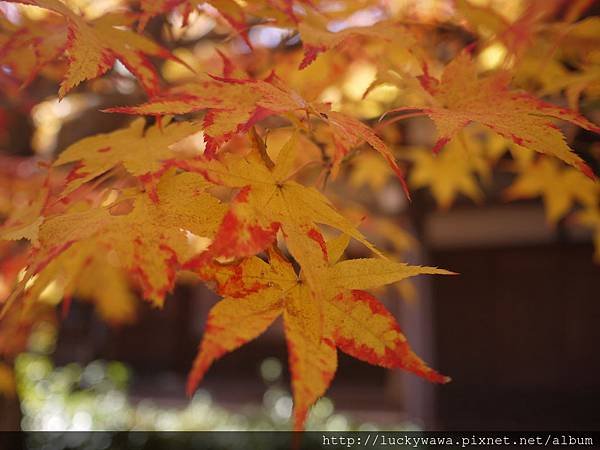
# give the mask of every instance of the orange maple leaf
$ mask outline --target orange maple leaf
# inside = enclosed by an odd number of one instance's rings
[[[120,325],[133,322],[136,315],[136,305],[137,299],[133,294],[126,271],[115,263],[115,252],[101,239],[93,238],[76,242],[57,256],[32,279],[24,294],[25,301],[29,304],[39,301],[43,302],[45,293],[50,292],[55,292],[63,298],[63,316],[68,313],[72,298],[75,296],[79,299],[90,301],[95,305],[98,315],[112,325]]]
[[[143,296],[161,306],[166,293],[174,286],[176,269],[194,255],[190,240],[190,233],[202,237],[213,237],[226,208],[214,197],[205,191],[209,184],[197,174],[187,173],[176,175],[170,170],[162,177],[157,186],[157,202],[144,193],[125,191],[124,198],[105,201],[105,205],[67,212],[45,218],[39,228],[39,242],[27,274],[28,279],[43,271],[51,262],[76,243],[92,241],[99,252],[113,252],[115,262],[128,272],[141,288]],[[130,211],[118,211],[120,205],[129,206]]]
[[[208,80],[182,85],[171,90],[168,94],[156,98],[147,103],[138,106],[111,108],[106,111],[138,115],[152,115],[159,116],[171,114],[185,114],[202,110],[207,110],[204,120],[204,129],[206,145],[205,154],[210,157],[214,156],[220,146],[231,139],[235,134],[247,132],[253,125],[268,116],[302,111],[306,112],[310,106],[300,95],[286,86],[279,78],[273,74],[265,80],[237,79],[213,76]]]
[[[20,84],[21,89],[30,84],[45,67],[58,60],[64,51],[67,44],[67,28],[63,20],[54,15],[43,20],[34,21],[24,16],[19,27],[7,21],[0,22],[10,33],[7,39],[0,46],[0,60],[2,65],[10,69],[10,77],[16,79]]]
[[[509,90],[510,75],[505,71],[482,77],[477,76],[477,67],[467,52],[463,52],[447,65],[440,80],[431,77],[427,72],[420,78],[421,85],[431,98],[431,107],[411,106],[394,109],[389,112],[400,112],[408,110],[419,110],[433,120],[438,130],[438,139],[433,149],[436,153],[462,129],[472,122],[477,122],[517,144],[545,154],[552,155],[577,168],[593,178],[593,171],[567,144],[564,137],[556,125],[551,122],[550,117],[570,122],[593,132],[600,133],[600,127],[592,123],[574,111],[547,103],[527,93],[517,92]],[[401,116],[388,120],[387,124],[403,118]]]
[[[252,48],[247,32],[248,31],[247,18],[244,9],[234,0],[210,0],[206,1],[202,0],[141,0],[140,7],[142,11],[142,15],[139,22],[139,29],[144,29],[149,20],[153,17],[157,15],[166,13],[178,8],[183,11],[184,23],[187,23],[190,13],[195,9],[202,5],[207,4],[216,9],[232,28],[237,31],[247,44]]]
[[[311,264],[309,248],[315,241],[324,246],[317,226],[326,225],[345,233],[362,243],[374,252],[380,254],[355,227],[353,223],[341,215],[323,194],[314,188],[304,186],[291,179],[296,155],[296,134],[292,136],[280,152],[272,168],[268,165],[257,151],[253,151],[245,157],[224,153],[220,161],[200,159],[181,162],[179,166],[183,169],[198,172],[214,183],[240,189],[224,217],[212,243],[208,250],[199,256],[199,261],[205,262],[215,258],[238,258],[252,256],[271,246],[280,228],[289,250],[305,271],[306,277],[316,289],[319,264]]]
[[[407,195],[408,193],[402,170],[398,165],[392,152],[373,130],[358,120],[339,112],[330,111],[329,105],[306,101],[295,91],[287,86],[282,80],[272,73],[266,80],[239,79],[211,76],[212,80],[187,84],[173,89],[169,94],[159,97],[139,106],[111,108],[106,111],[130,114],[154,115],[159,116],[169,114],[185,114],[201,110],[207,110],[203,120],[206,146],[205,155],[210,158],[214,156],[219,148],[236,134],[249,132],[250,128],[263,119],[273,115],[282,115],[286,117],[298,113],[307,118],[311,116],[324,121],[331,127],[336,145],[336,153],[333,159],[333,174],[337,173],[342,160],[349,150],[366,142],[384,157],[399,178]]]
[[[319,279],[323,285],[322,296],[315,296],[302,275],[298,276],[289,262],[275,250],[271,250],[269,264],[257,257],[250,258],[235,266],[203,265],[197,269],[201,278],[217,282],[219,292],[228,295],[210,311],[202,342],[188,379],[188,394],[192,393],[214,361],[260,335],[278,317],[282,315],[288,348],[294,400],[294,429],[302,429],[310,407],[327,389],[334,376],[337,364],[336,347],[354,357],[375,365],[408,370],[433,382],[444,383],[450,380],[427,366],[410,348],[404,335],[393,317],[379,301],[363,290],[392,283],[420,274],[450,274],[437,268],[412,266],[379,259],[360,259],[337,262],[348,242],[344,235],[317,251],[315,257],[322,258],[327,255]]]
[[[298,68],[303,69],[309,66],[317,58],[319,54],[342,47],[348,41],[361,38],[379,42],[394,43],[399,47],[408,49],[415,48],[416,41],[413,35],[403,27],[392,22],[378,22],[371,26],[353,27],[349,27],[339,31],[333,32],[328,29],[328,23],[321,17],[313,14],[309,16],[298,25],[298,29],[303,43],[304,56]]]
[[[517,166],[518,176],[511,186],[504,192],[504,197],[508,200],[512,200],[524,198],[542,197],[544,204],[547,218],[550,223],[555,223],[567,215],[572,209],[574,205],[578,203],[587,208],[592,208],[597,204],[600,187],[597,183],[584,176],[581,172],[565,166],[552,159],[542,157],[536,161],[521,167]]]
[[[140,6],[143,12],[140,22],[141,29],[145,26],[149,19],[159,14],[163,14],[178,9],[182,9],[185,20],[194,9],[207,4],[218,11],[236,31],[238,31],[247,43],[248,15],[259,17],[265,21],[275,22],[281,25],[289,25],[298,23],[298,17],[294,9],[297,5],[305,8],[315,6],[313,0],[254,0],[242,7],[234,0],[141,0]],[[249,14],[244,10],[248,10]]]
[[[560,4],[555,2],[535,1],[526,3],[520,16],[511,22],[502,14],[489,6],[476,5],[467,0],[457,0],[457,12],[467,20],[469,27],[477,31],[482,31],[481,35],[492,33],[494,38],[502,42],[511,53],[519,57],[533,44],[536,34],[544,28],[544,21],[551,17]]]
[[[378,136],[374,130],[360,121],[350,116],[338,112],[321,110],[322,116],[326,118],[331,130],[336,149],[334,153],[332,164],[332,174],[334,178],[339,171],[341,164],[343,158],[348,154],[350,149],[360,146],[363,142],[367,143],[381,155],[383,156],[399,180],[408,199],[410,199],[410,193],[404,177],[404,172],[397,163],[392,152],[382,139]]]
[[[169,59],[185,64],[167,50],[145,37],[122,27],[133,22],[133,16],[110,14],[90,22],[85,20],[59,0],[8,0],[12,2],[41,7],[62,15],[67,22],[67,39],[65,46],[69,63],[69,67],[59,90],[59,96],[63,97],[72,89],[84,81],[99,77],[111,69],[118,60],[134,74],[148,95],[153,96],[160,92],[160,80],[157,72],[148,59],[146,55]]]
[[[154,175],[163,171],[163,161],[172,159],[178,155],[170,147],[200,130],[199,126],[192,122],[175,122],[162,126],[155,125],[146,129],[146,122],[142,117],[134,121],[126,128],[117,130],[113,132],[89,137],[82,139],[61,152],[53,166],[61,166],[66,164],[75,163],[67,179],[67,183],[64,194],[68,194],[87,182],[101,175],[118,166],[122,165],[128,173],[137,177],[146,184],[153,182]]]

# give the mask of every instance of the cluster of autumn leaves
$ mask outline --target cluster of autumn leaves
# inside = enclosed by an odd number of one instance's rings
[[[138,116],[126,126],[113,132],[84,138],[63,150],[44,172],[20,160],[5,174],[7,199],[2,211],[8,217],[0,231],[3,242],[2,276],[6,287],[0,330],[0,355],[14,355],[24,348],[30,326],[52,314],[46,300],[56,296],[67,313],[71,297],[92,300],[101,316],[114,323],[128,323],[135,315],[135,291],[158,307],[179,279],[193,277],[211,285],[223,298],[210,312],[200,349],[189,376],[188,391],[192,393],[213,361],[258,336],[279,317],[283,317],[294,399],[294,427],[301,430],[311,405],[325,392],[335,374],[338,349],[358,359],[388,368],[403,368],[434,382],[448,382],[413,353],[392,314],[368,291],[421,274],[451,274],[445,270],[399,263],[372,244],[358,228],[361,223],[379,239],[386,237],[389,249],[403,251],[410,240],[389,217],[365,217],[365,208],[346,195],[325,194],[327,181],[380,191],[393,175],[409,198],[410,187],[429,187],[440,206],[449,207],[459,193],[477,200],[482,197],[477,178],[486,179],[509,150],[519,175],[507,194],[511,198],[544,195],[550,221],[563,218],[577,201],[586,207],[580,217],[600,233],[597,185],[592,167],[570,148],[555,119],[598,134],[600,128],[574,109],[581,97],[593,98],[597,75],[593,57],[559,44],[577,36],[585,44],[598,39],[584,20],[576,21],[586,8],[585,1],[566,9],[562,22],[548,23],[557,14],[543,2],[533,2],[512,22],[491,9],[453,1],[454,16],[436,18],[474,36],[473,44],[463,50],[457,41],[453,57],[444,64],[435,50],[442,41],[430,32],[440,23],[404,16],[385,1],[262,0],[242,3],[232,0],[173,0],[126,2],[123,9],[88,20],[60,0],[25,0],[9,2],[15,11],[35,7],[50,11],[41,18],[0,19],[0,83],[14,102],[22,95],[19,90],[39,77],[61,78],[59,97],[109,72],[118,60],[139,83],[149,100],[139,105],[113,106],[105,112]],[[236,45],[214,51],[210,70],[194,68],[194,61],[172,53],[142,33],[159,16],[179,17],[186,28],[200,13],[219,19]],[[340,81],[357,58],[369,64],[375,72],[363,98],[391,87],[401,94],[381,102],[385,115],[372,127],[358,108],[326,100],[325,91]],[[513,79],[533,80],[530,52],[548,45],[547,64],[557,66],[568,57],[571,67],[581,67],[579,76],[570,72],[545,95],[568,91],[572,108],[557,106],[511,85]],[[422,116],[432,119],[438,138],[429,149],[404,147],[393,123]],[[252,41],[252,28],[266,26],[288,30],[278,49],[259,49]],[[164,87],[154,59],[169,60],[188,72],[179,82]],[[499,44],[506,54],[496,69],[482,73],[478,57]],[[371,258],[343,259],[350,240],[360,243]],[[29,240],[29,248],[9,241]],[[360,14],[375,18],[365,25]],[[404,167],[411,166],[405,183]]]

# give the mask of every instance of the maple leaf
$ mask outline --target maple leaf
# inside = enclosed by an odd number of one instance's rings
[[[335,177],[339,170],[342,158],[348,154],[350,149],[360,146],[363,142],[367,143],[383,157],[394,172],[399,180],[408,199],[410,199],[410,195],[409,190],[406,184],[403,171],[397,163],[392,152],[382,139],[377,135],[373,129],[354,118],[338,112],[333,111],[321,112],[327,120],[331,129],[336,149],[332,164],[332,173]]]
[[[62,15],[68,23],[67,39],[65,45],[69,61],[69,67],[59,90],[59,97],[64,97],[66,93],[84,81],[99,77],[111,69],[118,60],[134,74],[148,95],[152,96],[158,94],[160,90],[160,80],[157,72],[146,56],[152,56],[182,62],[168,51],[151,40],[128,29],[124,29],[122,25],[128,25],[133,21],[132,17],[113,14],[104,16],[91,22],[87,22],[59,0],[9,0],[12,2],[41,7]]]
[[[527,52],[540,50],[540,39],[551,38],[550,44],[554,47],[565,39],[565,35],[569,34],[578,29],[579,25],[586,20],[573,24],[592,2],[587,0],[570,4],[563,11],[559,3],[543,1],[531,1],[524,4],[519,16],[512,20],[508,20],[505,13],[494,8],[490,5],[486,6],[475,4],[468,0],[456,0],[457,12],[465,18],[469,27],[475,31],[484,39],[484,45],[498,41],[512,54],[520,59]],[[564,21],[553,23],[549,22],[564,12]],[[590,42],[592,36],[588,35],[584,41]],[[572,45],[568,47],[577,47]]]
[[[444,210],[451,206],[458,194],[463,194],[477,202],[483,199],[483,195],[477,180],[475,166],[472,160],[475,156],[470,154],[458,137],[446,145],[441,153],[437,155],[433,154],[429,150],[422,148],[416,148],[411,151],[409,157],[413,162],[413,167],[410,173],[409,182],[412,187],[417,188],[428,187],[439,206]]]
[[[192,8],[201,3],[193,0],[140,0],[140,8],[142,12],[139,22],[138,27],[139,30],[143,30],[152,18],[158,15],[167,13],[181,7],[184,9],[185,15],[185,20],[187,23],[187,17],[191,12]]]
[[[383,42],[393,44],[397,47],[410,49],[415,47],[416,41],[413,35],[408,32],[405,28],[392,22],[378,22],[371,26],[353,27],[349,27],[337,32],[329,31],[328,26],[324,19],[316,15],[312,14],[298,25],[298,30],[301,36],[304,52],[304,57],[300,64],[299,68],[304,69],[310,65],[320,54],[340,47],[349,41],[359,38],[366,38],[378,42]]]
[[[5,216],[9,216],[19,209],[23,208],[26,204],[28,205],[45,190],[44,185],[48,174],[40,168],[38,158],[20,157],[0,156],[0,215]]]
[[[349,181],[352,186],[356,188],[367,187],[376,192],[384,188],[390,178],[391,173],[388,169],[387,165],[379,158],[372,153],[362,153],[353,158],[352,163],[352,169],[350,173]]]
[[[27,286],[24,293],[24,298],[29,302],[43,300],[44,294],[51,290],[63,299],[63,312],[67,312],[72,297],[88,300],[94,304],[99,316],[112,325],[118,325],[132,323],[135,317],[136,309],[136,299],[132,292],[128,278],[115,260],[116,256],[115,252],[100,239],[91,239],[76,242],[47,264]]]
[[[492,35],[494,39],[500,41],[513,54],[520,56],[532,45],[535,36],[542,28],[543,20],[551,15],[558,5],[553,2],[534,1],[526,4],[521,15],[511,23],[499,12],[490,7],[475,5],[466,0],[457,0],[457,10],[466,19],[470,26],[484,36]]]
[[[135,321],[137,309],[137,298],[132,294],[130,282],[124,271],[108,258],[115,256],[109,252],[109,256],[95,254],[87,261],[83,270],[77,274],[77,279],[73,293],[75,297],[91,301],[100,317],[109,324],[116,325],[129,324]]]
[[[248,27],[248,16],[255,16],[266,22],[273,22],[282,26],[295,26],[299,21],[295,11],[296,7],[306,8],[315,6],[312,0],[254,0],[242,6],[234,0],[141,0],[140,7],[143,13],[140,19],[140,28],[144,28],[147,23],[152,17],[178,9],[182,12],[186,24],[189,15],[194,9],[208,5],[216,10],[229,24],[233,29],[237,31],[247,44],[252,47],[247,35]]]
[[[329,124],[336,146],[336,153],[333,159],[332,168],[335,175],[343,158],[351,149],[366,142],[385,158],[400,180],[408,197],[402,170],[398,165],[391,151],[372,129],[358,120],[344,114],[330,110],[329,105],[312,103],[305,100],[295,91],[290,88],[273,73],[267,79],[261,80],[225,78],[212,76],[212,80],[184,85],[174,89],[170,93],[139,106],[111,108],[106,111],[140,115],[184,114],[207,109],[203,121],[206,146],[205,153],[208,157],[213,157],[221,146],[238,133],[244,133],[261,120],[272,115],[288,115],[301,112],[304,116],[312,115]]]
[[[139,29],[144,29],[149,20],[156,15],[167,13],[177,8],[183,10],[184,22],[187,23],[190,12],[202,5],[208,4],[218,11],[231,27],[239,33],[249,47],[252,48],[247,32],[248,31],[247,18],[244,9],[234,0],[210,0],[206,1],[202,0],[141,0],[140,5],[143,14],[140,18]]]
[[[176,175],[168,171],[157,184],[157,203],[146,194],[130,194],[131,211],[122,215],[110,212],[118,205],[113,204],[47,217],[40,227],[39,238],[40,243],[29,271],[29,276],[40,273],[49,263],[77,242],[93,240],[101,252],[112,252],[114,261],[129,273],[141,288],[143,295],[158,305],[162,305],[165,294],[174,286],[176,268],[193,256],[188,233],[205,237],[213,236],[224,213],[224,206],[214,197],[206,192],[208,185],[201,176],[189,173]],[[127,198],[119,202],[127,202]]]
[[[418,244],[416,240],[405,227],[404,224],[398,223],[397,219],[385,217],[385,215],[379,215],[369,210],[347,197],[333,196],[332,200],[338,206],[345,216],[360,224],[368,238],[374,242],[378,248],[386,249],[386,254],[393,259],[400,260],[406,259],[406,255],[418,249]],[[411,279],[407,279],[401,281],[393,286],[403,300],[412,301],[417,298],[417,291]],[[339,257],[333,258],[330,253],[330,258],[334,259],[339,259]],[[388,172],[388,179],[390,175]]]
[[[561,53],[571,61],[576,62],[587,62],[591,63],[595,60],[594,53],[598,46],[600,37],[597,31],[600,24],[600,17],[595,15],[586,17],[574,23],[568,21],[551,24],[547,27],[549,35],[561,44]]]
[[[14,242],[1,242],[5,241],[17,241],[23,239],[37,242],[39,227],[43,221],[41,216],[46,204],[49,192],[50,179],[39,171],[35,159],[28,158],[0,157],[0,215],[3,221],[0,227],[0,303],[4,298],[7,290],[11,288],[18,272],[26,265],[25,251],[14,252],[14,249],[23,247]]]
[[[63,20],[53,16],[42,20],[34,21],[23,15],[21,27],[17,27],[8,21],[6,26],[2,20],[2,28],[8,30],[8,37],[4,42],[0,42],[0,60],[5,67],[9,69],[11,77],[20,81],[22,88],[30,84],[44,68],[58,60],[64,51],[67,41],[67,29]]]
[[[43,221],[41,214],[47,202],[49,192],[47,185],[44,185],[40,191],[38,196],[30,198],[22,205],[14,209],[7,220],[0,226],[0,239],[7,240],[14,240],[27,239],[36,245],[38,238],[39,228]]]
[[[449,272],[435,268],[414,266],[378,259],[362,259],[337,262],[349,240],[343,235],[322,249],[316,249],[315,258],[327,257],[319,278],[324,287],[321,296],[315,297],[303,277],[296,274],[292,265],[276,251],[271,250],[269,264],[256,257],[245,260],[237,266],[202,265],[197,270],[201,278],[217,280],[220,293],[228,294],[210,312],[199,351],[188,379],[188,394],[192,393],[214,361],[260,335],[278,317],[283,315],[294,399],[294,429],[301,430],[310,407],[325,392],[334,376],[337,364],[336,347],[355,358],[384,367],[405,369],[434,382],[444,383],[450,380],[428,367],[410,348],[405,337],[393,317],[378,300],[362,290],[396,282],[420,274],[448,274]],[[248,294],[248,287],[256,292]]]
[[[294,257],[303,267],[312,286],[317,286],[316,279],[320,267],[309,263],[307,249],[315,241],[323,245],[317,224],[327,225],[347,234],[362,243],[374,252],[379,253],[355,227],[351,222],[344,218],[322,194],[314,188],[304,186],[291,179],[296,150],[297,139],[295,133],[280,151],[272,168],[268,166],[258,152],[254,151],[242,159],[237,155],[223,154],[222,161],[212,160],[184,161],[178,165],[184,169],[201,173],[212,182],[240,190],[232,202],[229,210],[225,215],[213,242],[207,251],[199,256],[200,260],[206,261],[212,258],[236,258],[252,256],[269,247],[275,239],[279,228],[283,232],[288,248]]]
[[[578,22],[573,23],[590,2],[573,3],[573,8],[565,14],[565,18],[562,22],[548,23],[547,19],[556,15],[557,4],[553,2],[532,2],[525,6],[522,14],[513,22],[508,21],[502,13],[490,7],[475,5],[466,0],[457,0],[457,12],[467,19],[468,24],[483,38],[486,46],[498,40],[501,44],[497,48],[507,49],[507,56],[516,56],[514,71],[516,80],[522,83],[524,78],[528,81],[533,80],[543,87],[539,95],[547,95],[567,88],[567,96],[570,108],[577,110],[580,93],[599,78],[594,66],[586,67],[580,73],[571,69],[579,66],[598,45],[598,37],[594,30],[599,26],[598,17],[588,17]],[[570,68],[565,67],[566,62]]]
[[[543,158],[519,169],[519,175],[515,182],[505,191],[505,197],[510,200],[522,198],[531,198],[541,196],[544,202],[548,222],[555,223],[567,214],[576,202],[586,206],[593,206],[597,201],[599,190],[598,184],[586,177],[578,171],[568,167],[563,167],[555,161],[547,158]]]
[[[68,194],[87,182],[121,165],[132,175],[137,177],[143,182],[147,183],[152,181],[154,175],[163,170],[163,161],[172,159],[178,155],[170,147],[200,130],[199,126],[191,122],[172,122],[165,126],[154,125],[146,129],[146,122],[142,117],[132,122],[127,128],[107,133],[85,138],[65,149],[54,163],[54,167],[72,163],[76,163],[69,175],[64,193]]]
[[[205,153],[210,157],[214,156],[220,146],[231,139],[235,134],[247,132],[257,122],[271,115],[289,113],[297,111],[307,111],[309,105],[296,92],[289,89],[279,78],[273,74],[265,80],[237,79],[212,76],[209,80],[188,84],[172,89],[170,93],[139,106],[111,108],[106,111],[138,115],[151,115],[160,116],[170,114],[184,114],[207,109],[203,122],[206,147]]]
[[[415,239],[396,219],[372,213],[365,207],[349,199],[336,196],[334,200],[347,217],[362,225],[367,235],[371,236],[379,244],[383,247],[390,247],[393,252],[394,256],[400,256],[408,252],[417,249],[418,245]]]
[[[548,118],[555,118],[570,122],[590,131],[600,133],[600,128],[575,112],[568,109],[555,106],[538,99],[530,94],[510,91],[508,87],[509,77],[508,72],[500,72],[480,78],[477,74],[477,68],[467,52],[463,52],[447,65],[439,81],[426,74],[421,77],[422,87],[431,95],[432,107],[403,107],[391,111],[396,112],[419,109],[433,120],[438,131],[438,139],[434,147],[436,153],[461,130],[470,123],[477,122],[517,144],[544,154],[552,155],[581,170],[587,175],[593,178],[593,171],[566,143],[564,137],[558,128]]]
[[[501,14],[490,7],[476,5],[467,0],[456,0],[456,5],[457,11],[467,22],[468,26],[483,35],[488,34],[498,35],[506,31],[510,26],[510,21]]]

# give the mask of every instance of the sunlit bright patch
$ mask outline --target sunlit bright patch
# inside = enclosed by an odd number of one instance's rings
[[[98,98],[92,94],[74,94],[64,98],[60,102],[58,98],[54,97],[39,103],[32,108],[31,114],[35,128],[36,126],[32,139],[32,146],[35,152],[42,155],[45,155],[52,152],[56,149],[58,136],[61,129],[65,122],[72,120],[77,117],[87,109],[92,108],[98,104]]]
[[[43,302],[55,305],[59,303],[62,299],[63,295],[63,288],[57,280],[54,280],[45,287],[40,294],[39,299]]]
[[[185,231],[187,240],[193,254],[198,254],[203,252],[208,249],[208,248],[212,242],[212,239],[206,237],[198,236],[188,231]]]
[[[92,0],[94,1],[86,0],[66,0],[65,2],[75,10],[82,12],[87,19],[95,19],[104,15],[107,13],[113,13],[118,10],[123,8],[125,4],[124,0]]]
[[[251,43],[255,46],[270,48],[273,48],[279,46],[285,38],[294,34],[289,30],[268,26],[256,26],[251,29],[249,33]]]
[[[343,93],[353,100],[360,100],[367,89],[375,79],[376,73],[376,68],[368,63],[357,63],[352,66],[348,73],[343,85]]]
[[[478,61],[482,68],[486,70],[491,70],[497,68],[504,62],[507,55],[507,50],[505,46],[498,42],[488,47],[480,53],[478,57]]]

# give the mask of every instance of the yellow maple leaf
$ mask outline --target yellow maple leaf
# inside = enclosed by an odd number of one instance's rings
[[[137,298],[133,295],[129,281],[123,270],[110,261],[96,255],[87,264],[84,270],[78,276],[74,292],[74,296],[92,301],[99,316],[108,323],[118,325],[131,323],[136,319]],[[114,255],[109,254],[109,258]]]
[[[217,11],[227,22],[245,41],[252,48],[247,32],[249,28],[245,11],[235,0],[210,0],[206,1],[202,0],[140,0],[140,7],[142,14],[140,18],[138,29],[143,29],[151,18],[157,15],[167,13],[176,9],[180,11],[184,18],[184,23],[187,23],[190,13],[199,7],[208,5]]]
[[[330,128],[336,148],[333,158],[332,165],[332,173],[335,178],[340,168],[343,157],[347,155],[350,149],[358,147],[365,142],[376,151],[384,158],[399,180],[408,198],[410,198],[409,191],[404,178],[404,172],[397,163],[392,152],[381,138],[376,134],[374,130],[360,121],[350,116],[334,111],[325,110],[321,109],[321,115],[326,118]]]
[[[379,253],[351,223],[338,212],[324,195],[314,188],[302,185],[292,179],[296,150],[297,138],[295,133],[280,151],[271,169],[257,150],[244,157],[231,154],[223,154],[222,161],[212,160],[195,160],[181,163],[182,168],[201,173],[214,183],[240,189],[223,220],[211,246],[199,257],[205,261],[212,258],[236,258],[252,256],[269,247],[273,243],[280,228],[283,233],[287,247],[294,257],[302,266],[309,281],[314,288],[318,288],[316,275],[320,269],[318,265],[312,266],[308,259],[307,246],[319,239],[318,225],[326,225],[345,233],[362,243],[374,252]]]
[[[0,18],[0,30],[7,32],[6,41],[0,40],[0,57],[3,66],[10,70],[11,76],[20,81],[21,89],[31,83],[39,73],[57,61],[63,53],[67,40],[67,28],[62,20],[55,17],[50,17],[34,21],[23,14],[19,26],[13,24]],[[48,75],[52,71],[46,70],[44,74]],[[54,80],[55,76],[50,78]]]
[[[118,203],[49,217],[41,224],[39,237],[40,243],[29,273],[33,275],[43,270],[50,261],[79,241],[94,240],[100,252],[113,251],[115,264],[128,271],[141,288],[144,297],[161,306],[166,293],[174,286],[176,268],[194,255],[189,240],[189,234],[212,238],[221,220],[225,208],[216,198],[206,192],[208,185],[203,178],[195,174],[187,173],[176,175],[171,171],[162,176],[157,186],[157,202],[144,193],[135,193],[118,202],[130,206],[130,211],[119,214],[112,214]]]
[[[532,47],[536,37],[544,29],[545,21],[554,14],[558,6],[555,2],[527,2],[522,5],[514,4],[507,4],[503,11],[498,11],[490,6],[479,5],[467,0],[457,0],[456,4],[458,12],[467,20],[469,26],[484,37],[492,41],[498,41],[514,55],[518,57]],[[507,13],[512,13],[511,19],[507,18]]]
[[[259,120],[273,114],[284,114],[298,111],[305,112],[310,105],[294,91],[289,89],[282,81],[273,74],[267,80],[241,80],[218,77],[212,77],[174,87],[167,93],[139,106],[112,108],[106,111],[138,115],[146,115],[185,114],[205,109],[208,110],[203,121],[206,145],[206,153],[210,156],[214,156],[221,145],[229,140],[237,133],[246,132]]]
[[[361,153],[352,159],[352,168],[350,172],[349,179],[350,184],[356,188],[367,187],[376,192],[383,188],[388,182],[392,174],[386,163],[372,153]]]
[[[119,325],[133,322],[136,311],[136,299],[132,292],[128,277],[115,259],[119,256],[99,239],[92,239],[76,242],[46,265],[36,276],[26,288],[24,295],[28,301],[37,301],[56,300],[46,298],[50,293],[63,299],[67,308],[71,298],[75,297],[92,302],[101,318],[113,325]]]
[[[200,130],[200,126],[192,122],[173,122],[161,127],[157,124],[146,129],[144,118],[138,118],[126,128],[109,133],[88,137],[77,142],[63,151],[53,165],[60,166],[71,163],[76,163],[68,177],[64,194],[68,194],[87,182],[120,165],[124,167],[129,173],[145,182],[152,181],[152,175],[162,170],[164,161],[182,156],[172,150],[170,147]]]
[[[33,244],[37,243],[38,239],[39,228],[43,221],[41,215],[47,200],[47,190],[44,186],[38,197],[31,199],[23,206],[15,209],[0,228],[0,239],[7,240],[12,240],[29,239]]]
[[[570,149],[558,127],[551,122],[550,117],[570,122],[588,130],[599,133],[600,128],[572,110],[555,106],[526,93],[510,91],[508,85],[511,76],[506,72],[499,72],[483,77],[478,76],[476,66],[467,52],[463,52],[446,66],[440,80],[434,78],[425,73],[420,79],[423,88],[430,96],[431,106],[404,107],[393,110],[397,112],[419,109],[433,120],[438,131],[438,138],[433,151],[437,152],[461,130],[472,122],[479,123],[517,144],[535,151],[556,157],[581,170],[590,177],[594,177],[592,170],[579,156]]]
[[[67,39],[65,43],[69,62],[69,67],[59,90],[59,97],[63,97],[72,89],[84,81],[94,79],[110,70],[118,60],[134,74],[148,95],[152,96],[158,94],[160,90],[160,80],[158,74],[146,56],[150,56],[182,62],[165,49],[146,37],[124,28],[133,21],[134,17],[116,14],[108,14],[90,22],[85,20],[59,0],[10,0],[16,3],[21,3],[41,7],[59,14],[67,21],[68,27]]]
[[[271,250],[269,264],[256,257],[248,259],[235,266],[203,265],[197,268],[199,275],[205,279],[217,281],[219,292],[227,296],[210,311],[203,339],[188,380],[188,393],[192,392],[214,361],[260,335],[278,317],[283,314],[294,398],[294,428],[301,430],[311,405],[325,392],[334,376],[337,364],[336,347],[350,355],[367,362],[389,368],[402,368],[413,372],[431,381],[444,383],[450,380],[431,369],[413,353],[393,316],[373,297],[361,290],[392,283],[420,274],[450,274],[444,270],[428,267],[419,267],[378,259],[363,259],[339,261],[349,238],[343,235],[324,247],[312,246],[312,259],[324,260],[318,281],[324,286],[319,295],[315,295],[302,275],[298,276],[291,265],[277,251]]]
[[[566,215],[577,202],[586,207],[595,205],[600,191],[598,184],[586,177],[578,171],[562,165],[556,161],[546,158],[542,158],[529,164],[518,168],[519,176],[511,186],[505,191],[505,195],[508,199],[529,198],[541,196],[544,202],[548,222],[555,223]]]
[[[458,194],[462,194],[477,202],[482,201],[483,195],[478,183],[475,166],[468,151],[459,138],[455,138],[438,154],[433,154],[430,150],[422,148],[416,148],[411,151],[409,157],[414,163],[409,175],[409,184],[415,188],[429,188],[438,205],[443,209],[449,208],[455,200]]]
[[[392,46],[395,50],[416,48],[416,39],[406,28],[399,24],[391,22],[378,22],[371,26],[353,27],[348,27],[336,32],[332,32],[330,24],[321,15],[310,14],[299,23],[298,28],[303,44],[304,56],[299,69],[307,68],[317,57],[321,53],[335,49],[350,40],[361,38],[379,42],[384,42]]]
[[[457,12],[467,20],[469,26],[479,33],[485,36],[498,35],[507,29],[510,25],[508,19],[491,8],[482,6],[476,5],[467,0],[457,0],[456,3]]]
[[[367,236],[380,248],[388,249],[386,254],[398,260],[405,260],[407,255],[418,249],[418,242],[410,233],[397,219],[375,214],[345,199],[343,200],[344,206],[342,209],[346,216],[353,218],[361,224]],[[409,302],[414,302],[417,298],[417,292],[412,279],[407,279],[394,284],[394,288],[401,298]],[[336,204],[340,204],[341,198],[336,198]]]
[[[0,174],[0,214],[6,218],[0,227],[0,240],[14,240],[27,239],[33,242],[37,242],[39,227],[42,221],[41,217],[49,196],[51,181],[47,174],[42,171],[38,171],[35,159],[23,158],[0,158],[1,169]],[[23,168],[33,172],[28,176],[22,176]]]
[[[398,177],[407,193],[402,170],[398,165],[392,152],[373,129],[353,117],[331,110],[330,105],[306,101],[278,77],[273,72],[266,80],[240,79],[212,76],[210,80],[203,80],[176,87],[166,94],[139,106],[111,108],[106,111],[138,115],[146,115],[185,114],[206,109],[203,121],[206,146],[205,154],[209,157],[214,157],[221,146],[232,139],[236,134],[247,132],[260,121],[272,115],[281,115],[295,123],[300,119],[296,115],[307,119],[314,117],[328,125],[336,146],[332,164],[332,171],[334,175],[338,172],[342,159],[351,149],[366,143],[379,153],[388,163]]]

